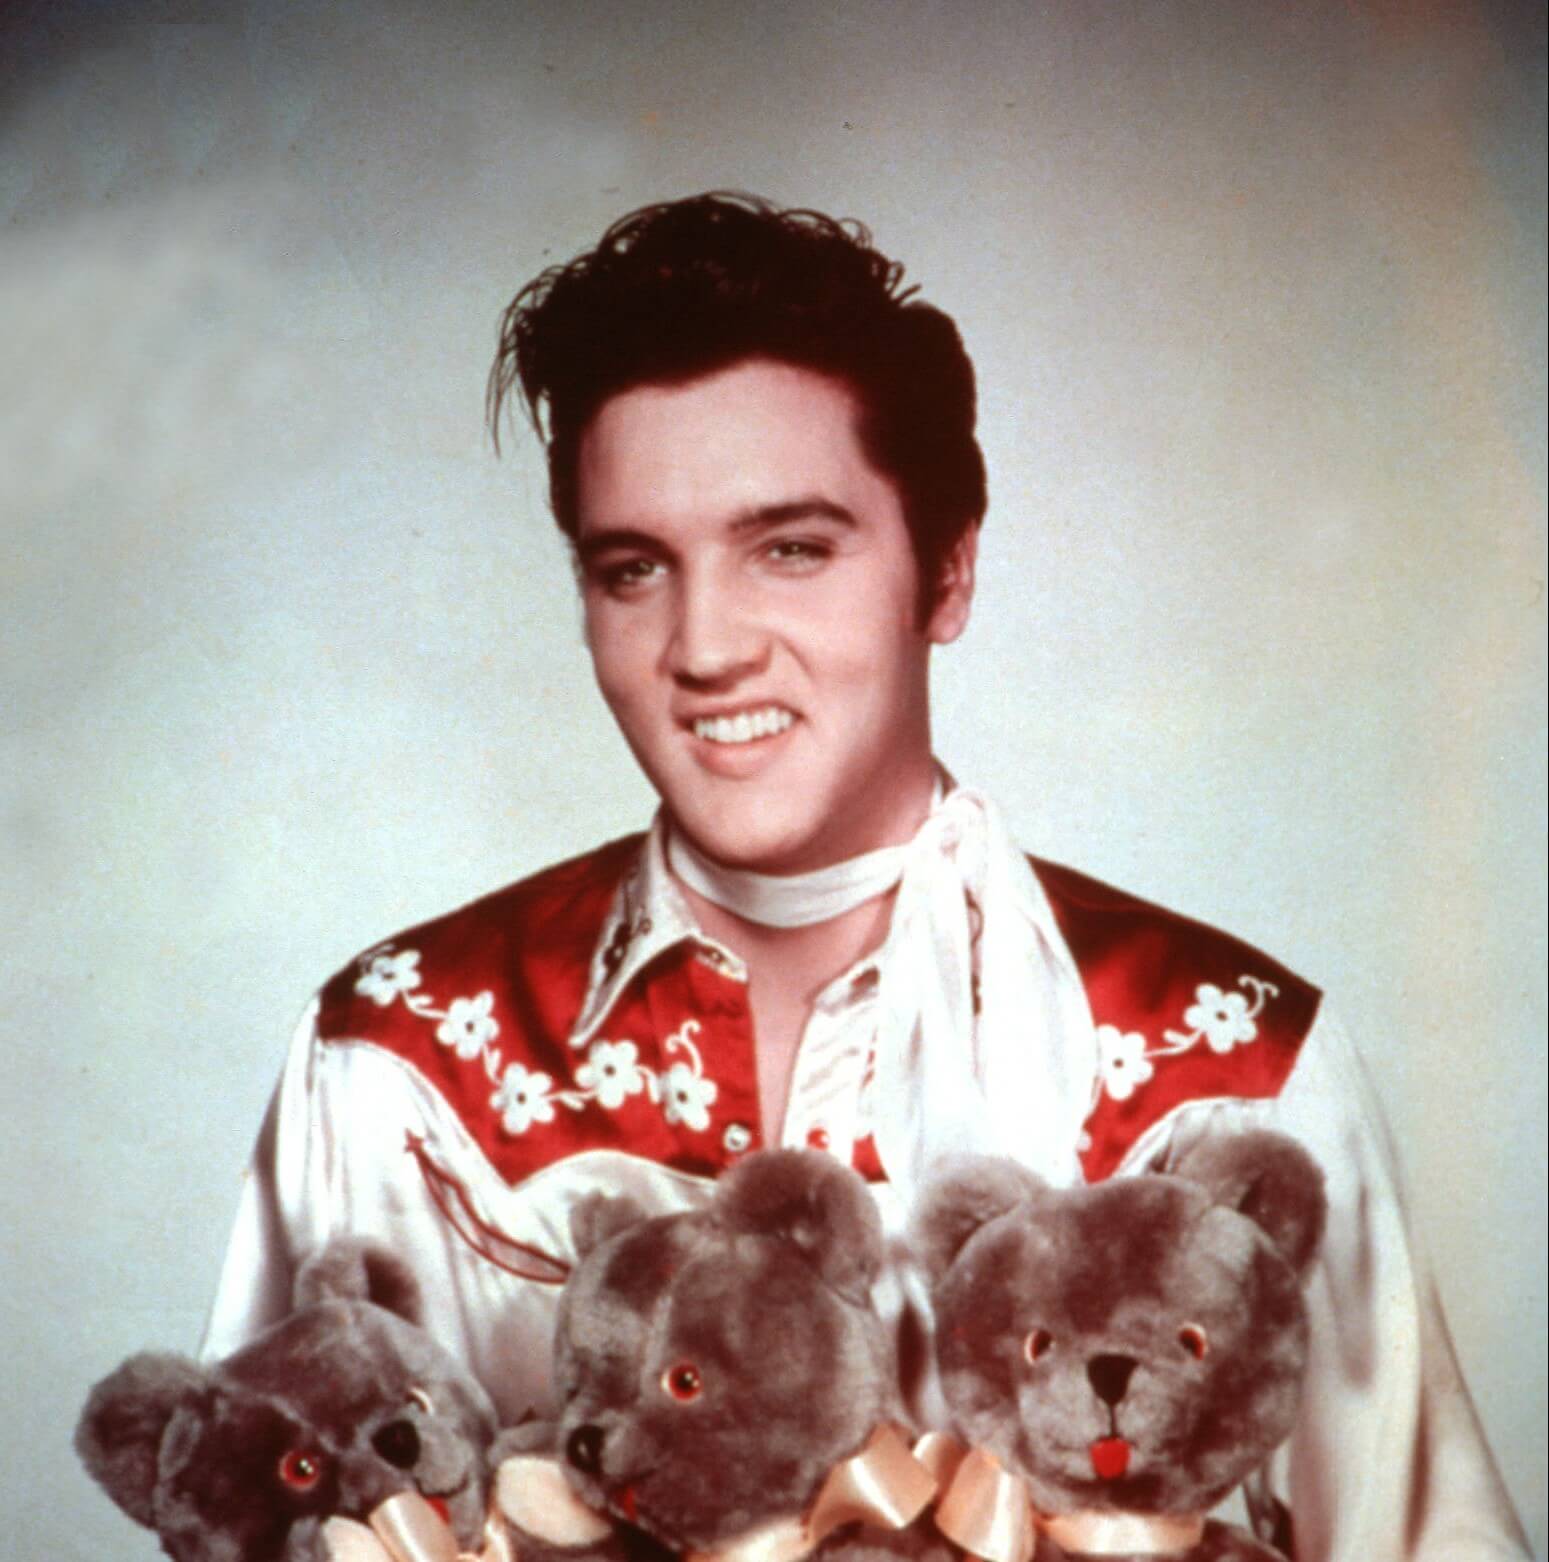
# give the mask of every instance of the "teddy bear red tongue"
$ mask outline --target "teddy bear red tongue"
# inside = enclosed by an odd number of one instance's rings
[[[444,1523],[450,1525],[451,1517],[448,1503],[442,1497],[426,1497],[427,1503]]]
[[[1095,1473],[1101,1480],[1112,1480],[1122,1478],[1127,1469],[1131,1449],[1127,1439],[1115,1436],[1096,1440],[1090,1446],[1089,1452]]]

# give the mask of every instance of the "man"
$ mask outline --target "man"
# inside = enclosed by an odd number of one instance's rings
[[[911,295],[862,231],[741,197],[707,196],[642,211],[614,226],[594,251],[535,280],[507,310],[490,396],[492,421],[518,389],[546,438],[554,512],[574,548],[597,683],[663,806],[649,834],[616,842],[375,947],[326,985],[295,1044],[258,1150],[206,1346],[220,1353],[283,1309],[297,1259],[340,1229],[388,1239],[418,1267],[439,1336],[473,1365],[509,1416],[551,1404],[546,1339],[570,1249],[566,1213],[583,1192],[624,1189],[663,1211],[696,1202],[715,1173],[760,1144],[812,1144],[865,1172],[895,1237],[934,1158],[964,1146],[1006,1152],[1063,1182],[1155,1167],[1209,1128],[1263,1122],[1301,1137],[1327,1170],[1333,1215],[1310,1297],[1316,1343],[1302,1425],[1253,1502],[1256,1524],[1284,1536],[1289,1505],[1301,1559],[1514,1557],[1526,1552],[1471,1413],[1436,1306],[1410,1259],[1394,1173],[1358,1068],[1317,991],[1255,949],[1057,867],[1024,859],[990,803],[950,779],[932,757],[927,678],[930,653],[967,623],[985,492],[972,370],[951,320]],[[902,1242],[879,1303],[897,1320],[903,1376],[923,1418],[940,1412],[928,1367],[929,1308]]]

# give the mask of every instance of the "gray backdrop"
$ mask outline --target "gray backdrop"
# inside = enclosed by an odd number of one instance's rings
[[[1029,846],[1234,929],[1332,989],[1384,1089],[1467,1373],[1536,1545],[1544,1546],[1544,30],[1542,5],[1013,3],[266,5],[10,3],[0,24],[0,334],[5,339],[0,723],[8,1121],[0,1152],[6,1244],[3,1478],[12,1555],[76,1558],[154,1554],[77,1472],[67,1441],[85,1387],[135,1348],[195,1346],[247,1152],[292,1023],[315,985],[366,942],[645,820],[651,801],[593,690],[530,439],[497,465],[480,434],[481,394],[497,312],[518,284],[639,202],[729,185],[862,218],[960,324],[980,367],[992,495],[975,623],[938,661],[939,753],[961,775],[995,792]]]

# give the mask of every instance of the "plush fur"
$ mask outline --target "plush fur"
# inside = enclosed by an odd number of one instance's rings
[[[1294,1421],[1308,1347],[1301,1281],[1319,1243],[1326,1209],[1321,1171],[1298,1146],[1281,1136],[1257,1132],[1205,1141],[1171,1170],[1056,1192],[1012,1162],[973,1157],[947,1168],[927,1193],[918,1222],[918,1242],[933,1283],[943,1388],[961,1434],[1025,1479],[1036,1508],[1055,1515],[1080,1511],[1193,1514],[1211,1509],[1287,1436]],[[1237,1529],[1213,1523],[1187,1562],[1279,1557]],[[1124,1473],[1097,1473],[1120,1437],[1129,1445]],[[1039,1556],[1060,1554],[1047,1541]]]
[[[878,1422],[904,1423],[888,1333],[869,1304],[869,1289],[882,1266],[883,1242],[876,1209],[861,1179],[832,1158],[812,1151],[756,1152],[724,1176],[711,1203],[701,1211],[647,1219],[624,1199],[596,1199],[577,1208],[571,1227],[581,1256],[562,1297],[555,1348],[560,1417],[552,1435],[575,1491],[590,1505],[674,1551],[713,1549],[768,1521],[803,1515],[835,1464],[860,1451]],[[822,1546],[824,1557],[950,1555],[923,1521],[902,1534],[851,1526]]]
[[[166,1553],[180,1562],[324,1562],[321,1523],[333,1514],[362,1519],[386,1497],[411,1488],[440,1501],[463,1546],[476,1543],[483,1521],[496,1414],[482,1387],[418,1327],[418,1292],[412,1277],[390,1254],[349,1242],[334,1244],[300,1271],[296,1311],[224,1361],[207,1368],[172,1354],[137,1354],[92,1390],[76,1430],[75,1445],[88,1470],[129,1517],[156,1532]]]

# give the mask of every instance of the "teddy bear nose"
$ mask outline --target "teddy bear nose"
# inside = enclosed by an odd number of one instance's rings
[[[414,1424],[406,1419],[399,1419],[381,1427],[372,1437],[372,1444],[378,1454],[386,1461],[400,1469],[411,1469],[419,1460],[421,1449],[420,1439]]]
[[[1093,1357],[1088,1361],[1087,1373],[1093,1388],[1099,1397],[1110,1406],[1117,1405],[1124,1397],[1133,1371],[1138,1364],[1137,1359],[1126,1355],[1105,1353]]]
[[[605,1438],[604,1428],[594,1424],[584,1424],[571,1432],[566,1442],[565,1451],[568,1461],[576,1468],[587,1474],[597,1474],[600,1468],[602,1446]]]

